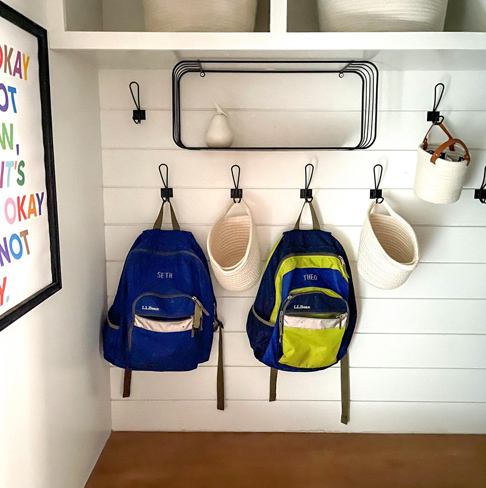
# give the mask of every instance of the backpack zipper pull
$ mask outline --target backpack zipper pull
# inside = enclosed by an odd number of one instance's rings
[[[349,274],[347,268],[346,263],[344,259],[340,254],[339,257],[339,258],[341,262],[346,275],[347,276],[349,277]]]
[[[211,315],[209,313],[204,307],[197,297],[193,296],[192,298],[195,303],[200,307],[203,313],[207,316]]]
[[[193,319],[193,326],[192,330],[191,337],[194,337],[196,331],[202,330],[202,309],[196,302],[195,307]]]
[[[203,312],[207,317],[209,314],[204,308],[201,302],[196,297],[192,297],[195,304],[195,308],[193,320],[193,326],[192,330],[191,337],[194,337],[196,331],[203,331]]]
[[[282,344],[283,336],[283,331],[284,311],[288,303],[293,297],[292,293],[290,293],[284,301],[282,305],[282,308],[279,314],[279,340],[280,344]]]
[[[279,340],[280,344],[282,344],[283,334],[283,317],[284,313],[283,310],[282,310],[279,315]]]

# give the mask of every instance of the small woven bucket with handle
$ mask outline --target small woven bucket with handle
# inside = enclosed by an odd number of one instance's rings
[[[261,274],[261,263],[260,250],[255,227],[250,210],[244,202],[240,201],[239,203],[232,203],[214,225],[211,230],[208,237],[208,252],[212,268],[218,281],[223,288],[232,291],[244,291],[254,286],[259,281]],[[240,208],[244,209],[245,214],[230,216],[230,211]]]
[[[357,264],[359,273],[367,282],[380,289],[393,289],[403,285],[419,262],[419,251],[417,238],[411,226],[384,201],[383,204],[389,215],[373,213],[377,203],[373,202],[370,206],[367,217],[363,226],[361,233]]]
[[[418,153],[414,189],[415,195],[422,200],[437,204],[451,204],[459,200],[462,192],[471,158],[467,147],[461,140],[453,138],[443,124],[433,124],[427,133],[422,144],[418,147]],[[434,125],[438,125],[447,135],[448,140],[442,144],[433,146],[429,144],[428,137]]]

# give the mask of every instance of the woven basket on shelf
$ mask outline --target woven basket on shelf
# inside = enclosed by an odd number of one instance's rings
[[[147,31],[180,32],[254,32],[257,6],[257,0],[143,0],[146,27]]]
[[[253,287],[259,281],[261,273],[261,265],[260,250],[255,227],[250,210],[243,201],[239,203],[232,203],[224,213],[216,222],[209,233],[207,246],[211,265],[217,279],[222,287],[231,291],[243,291]],[[245,209],[245,215],[229,216],[230,211],[235,208],[241,208]]]
[[[442,31],[444,27],[448,0],[318,0],[319,23],[321,31],[361,32],[424,31]]]
[[[402,285],[408,278],[419,262],[419,252],[417,239],[412,227],[385,202],[382,203],[390,215],[372,213],[377,204],[373,202],[369,209],[367,217],[362,229],[358,254],[358,272],[367,282],[378,288],[385,289],[393,289]]]
[[[438,125],[446,134],[449,138],[444,144],[431,146],[428,142],[428,136],[434,125],[430,128],[418,149],[418,153],[414,189],[415,195],[425,201],[437,204],[449,204],[457,202],[461,195],[470,162],[470,155],[467,146],[460,140],[452,137],[442,123]],[[447,159],[440,158],[444,153]],[[426,151],[432,149],[433,155]]]

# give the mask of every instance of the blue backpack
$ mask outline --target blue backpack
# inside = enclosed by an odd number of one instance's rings
[[[108,313],[103,332],[104,357],[111,363],[125,370],[123,397],[130,396],[131,376],[132,370],[149,371],[188,371],[196,369],[200,363],[208,361],[213,341],[213,333],[219,329],[219,352],[217,377],[218,409],[224,410],[224,394],[222,352],[222,323],[217,319],[216,303],[206,258],[191,232],[181,231],[169,199],[164,199],[159,215],[153,229],[145,231],[137,238],[127,256],[115,299]],[[173,230],[161,230],[165,203],[170,207]]]
[[[342,422],[346,424],[349,418],[349,355],[347,351],[356,325],[357,311],[351,272],[346,254],[340,243],[328,232],[321,231],[317,216],[310,200],[306,200],[294,230],[284,233],[270,256],[253,306],[249,313],[247,323],[247,333],[256,358],[271,368],[270,385],[270,401],[276,401],[277,370],[303,372],[324,370],[341,360]],[[314,230],[300,230],[301,215],[306,203],[310,206]]]

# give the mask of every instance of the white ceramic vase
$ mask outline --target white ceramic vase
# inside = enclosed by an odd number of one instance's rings
[[[220,148],[231,147],[233,140],[233,132],[229,123],[227,114],[223,110],[218,104],[215,104],[218,113],[213,117],[206,134],[206,143],[208,147],[215,148]]]

